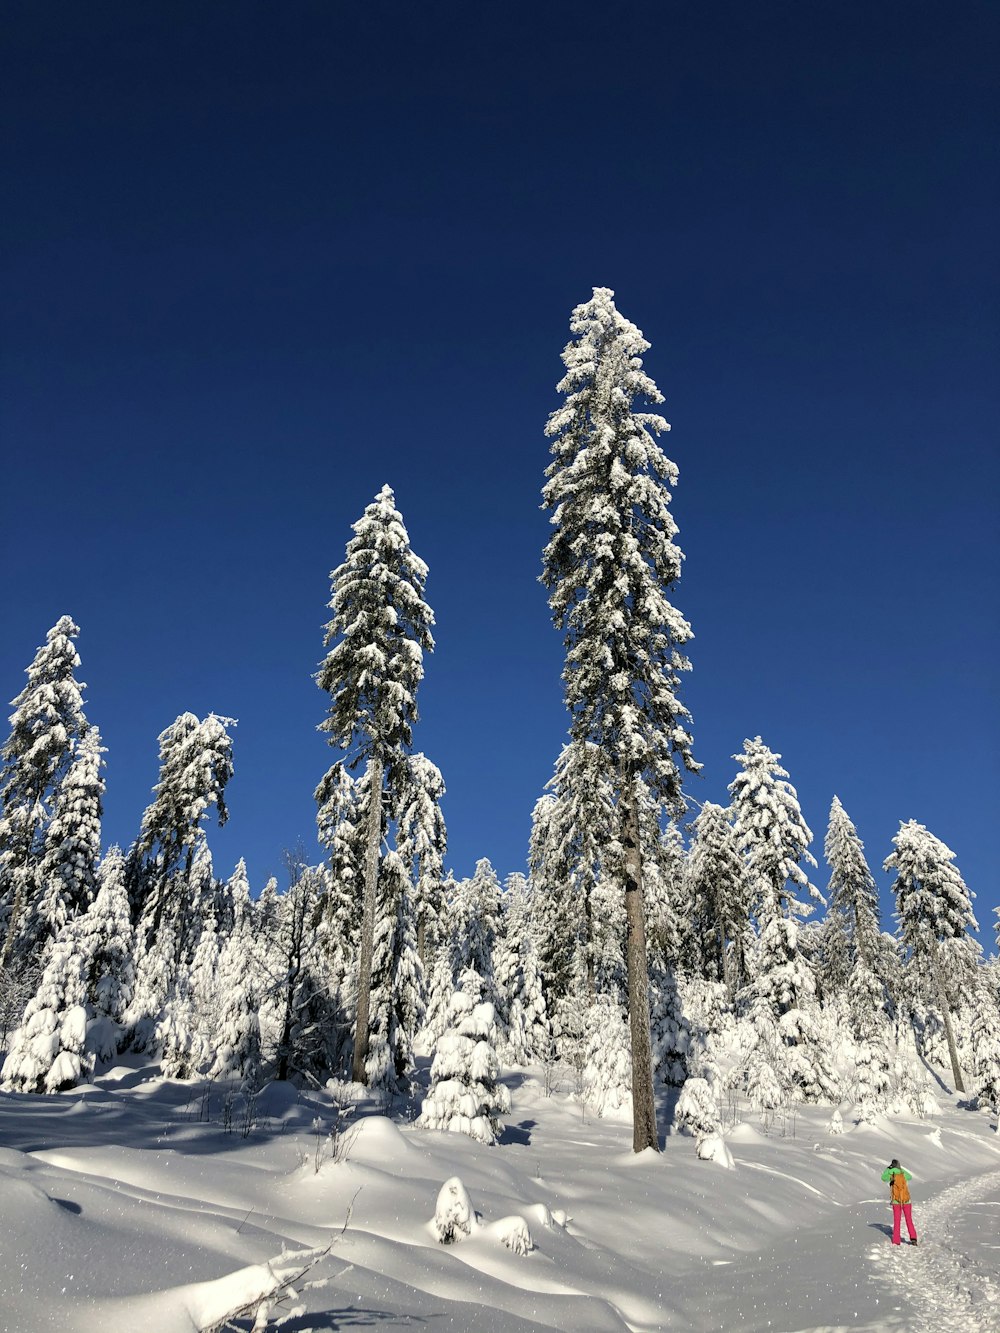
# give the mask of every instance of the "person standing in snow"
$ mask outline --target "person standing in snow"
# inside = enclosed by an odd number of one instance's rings
[[[890,1199],[893,1211],[893,1230],[892,1243],[898,1246],[901,1242],[901,1216],[905,1216],[910,1244],[916,1246],[918,1242],[917,1235],[912,1216],[912,1204],[908,1186],[911,1175],[901,1167],[898,1159],[893,1159],[880,1178],[890,1186]]]

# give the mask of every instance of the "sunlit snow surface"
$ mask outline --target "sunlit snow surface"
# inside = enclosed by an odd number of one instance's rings
[[[595,1120],[565,1091],[545,1098],[540,1075],[507,1075],[514,1105],[502,1145],[489,1149],[460,1134],[423,1130],[410,1123],[411,1108],[397,1105],[387,1119],[363,1101],[357,1109],[359,1131],[346,1162],[332,1163],[318,1134],[336,1115],[328,1095],[273,1083],[259,1096],[256,1126],[243,1138],[238,1102],[230,1134],[221,1126],[222,1089],[212,1089],[207,1123],[201,1086],[160,1080],[154,1068],[122,1065],[87,1088],[50,1098],[0,1094],[0,1332],[189,1333],[262,1287],[263,1263],[287,1251],[335,1244],[300,1286],[284,1329],[410,1328],[512,1333],[516,1330],[770,1330],[863,1329],[976,1333],[1000,1327],[1000,1147],[991,1119],[941,1095],[942,1115],[933,1121],[900,1120],[864,1129],[844,1110],[844,1135],[828,1135],[829,1108],[799,1113],[792,1136],[764,1135],[753,1117],[726,1136],[735,1169],[696,1159],[693,1139],[668,1135],[663,1154],[632,1154],[630,1128],[621,1120]],[[890,1247],[891,1215],[878,1174],[893,1155],[910,1169],[920,1247]],[[467,1239],[443,1247],[430,1227],[442,1184],[457,1175],[481,1220]],[[534,1247],[526,1255],[508,1247],[522,1217]],[[352,1198],[351,1223],[339,1237]]]

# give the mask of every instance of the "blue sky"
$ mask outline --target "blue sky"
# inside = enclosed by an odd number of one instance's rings
[[[444,770],[452,867],[463,875],[485,854],[503,874],[524,867],[530,814],[566,735],[559,680],[562,653],[537,576],[548,529],[539,494],[570,309],[603,284],[652,343],[645,365],[666,396],[667,452],[681,468],[674,506],[687,566],[674,598],[695,629],[686,694],[704,776],[687,784],[693,798],[723,800],[744,737],[759,734],[783,756],[820,849],[831,797],[838,793],[879,866],[901,819],[919,819],[954,849],[985,926],[996,906],[998,575],[996,61],[999,14],[988,3],[780,4],[384,4],[10,4],[5,8],[0,420],[4,511],[0,696],[13,698],[37,644],[63,611],[77,618],[89,709],[108,746],[106,837],[129,842],[156,778],[156,736],[182,710],[238,717],[230,825],[211,836],[220,872],[244,853],[256,888],[299,838],[314,847],[313,788],[333,756],[316,730],[325,702],[315,685],[332,570],[364,505],[388,481],[429,574],[438,649],[427,665],[416,743]]]

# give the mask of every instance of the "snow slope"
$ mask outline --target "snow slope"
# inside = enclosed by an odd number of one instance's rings
[[[828,1134],[829,1110],[800,1111],[791,1133],[765,1135],[752,1117],[726,1136],[736,1169],[696,1160],[693,1139],[670,1134],[662,1154],[632,1154],[627,1122],[595,1119],[565,1092],[545,1097],[542,1080],[525,1073],[506,1076],[514,1105],[502,1143],[490,1149],[460,1134],[424,1130],[411,1123],[416,1107],[396,1107],[389,1118],[362,1101],[347,1161],[329,1161],[324,1133],[336,1119],[336,1095],[271,1084],[261,1093],[248,1134],[237,1102],[230,1133],[221,1124],[222,1089],[162,1080],[137,1063],[119,1066],[87,1087],[54,1097],[0,1094],[0,1333],[58,1329],[71,1333],[192,1333],[274,1283],[266,1263],[283,1252],[330,1246],[284,1307],[289,1331],[369,1326],[513,1333],[522,1330],[771,1330],[868,1329],[975,1333],[1000,1327],[1000,1140],[989,1118],[942,1096],[940,1118],[859,1127],[844,1113],[845,1135]],[[910,1168],[919,1248],[890,1246],[891,1215],[878,1174],[893,1155]],[[459,1175],[482,1222],[468,1239],[443,1247],[429,1227],[441,1185]],[[502,1243],[517,1215],[526,1221],[534,1247],[524,1256]]]

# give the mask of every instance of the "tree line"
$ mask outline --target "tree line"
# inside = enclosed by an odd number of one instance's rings
[[[678,471],[660,448],[662,394],[642,366],[649,344],[616,307],[608,288],[573,310],[542,495],[552,526],[541,575],[565,646],[566,743],[533,813],[526,872],[501,882],[487,860],[463,881],[447,875],[443,774],[414,744],[418,690],[433,643],[426,565],[413,551],[392,490],[385,485],[355,524],[342,562],[332,573],[326,656],[316,678],[329,703],[321,726],[338,756],[315,790],[321,863],[291,852],[285,889],[272,880],[254,897],[242,861],[226,880],[215,875],[207,825],[226,822],[225,790],[233,771],[232,718],[183,714],[159,736],[159,778],[132,846],[101,851],[104,747],[85,713],[74,622],[61,617],[30,664],[0,759],[0,1037],[9,1049],[1,1075],[6,1089],[39,1093],[70,1087],[123,1050],[149,1053],[170,1077],[349,1079],[392,1094],[408,1088],[418,1055],[434,1055],[421,1123],[458,1128],[493,1143],[507,1105],[501,1066],[566,1063],[596,1112],[631,1103],[634,1149],[658,1148],[655,1084],[684,1087],[678,1114],[708,1140],[732,1091],[765,1113],[795,1102],[851,1102],[869,1119],[904,1104],[919,1112],[930,1096],[921,1061],[949,1067],[954,1087],[995,1108],[1000,1100],[1000,973],[976,943],[972,896],[945,845],[915,820],[901,823],[884,866],[894,874],[897,933],[882,931],[875,883],[854,824],[834,796],[824,848],[830,872],[826,898],[810,879],[813,840],[781,758],[757,735],[736,754],[729,807],[692,801],[683,782],[699,769],[682,692],[691,628],[671,600],[683,562],[670,505]]]

